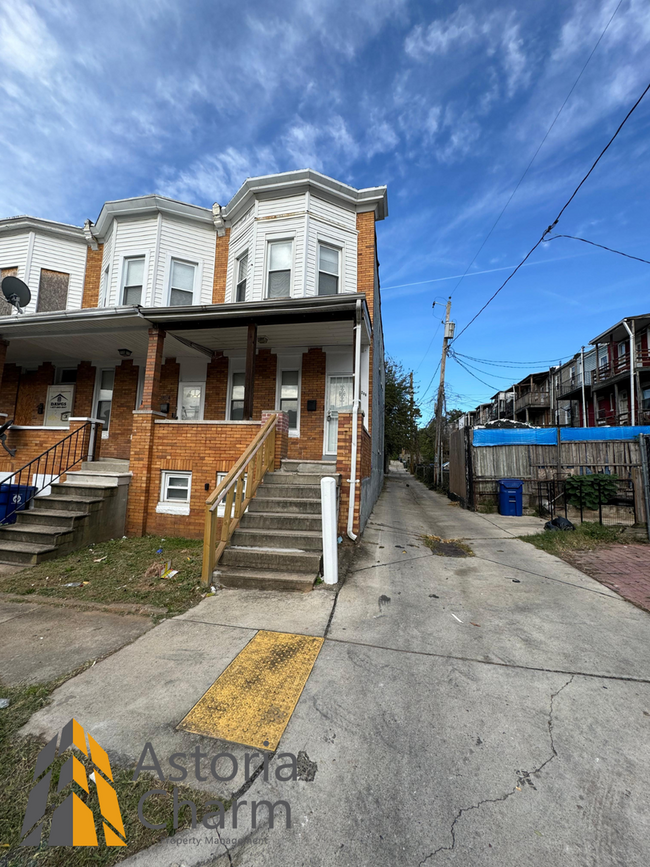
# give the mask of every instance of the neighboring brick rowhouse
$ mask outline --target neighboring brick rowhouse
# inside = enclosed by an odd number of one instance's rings
[[[268,349],[260,349],[257,354],[255,366],[254,395],[253,419],[260,419],[263,409],[275,407],[276,399],[277,356]]]
[[[20,380],[16,405],[15,420],[15,425],[42,425],[44,421],[44,413],[38,413],[39,404],[44,406],[47,399],[47,388],[54,383],[55,367],[49,362],[45,362],[35,371],[30,371],[22,375]]]
[[[205,404],[204,409],[204,420],[225,420],[226,412],[228,369],[228,358],[220,353],[215,353],[207,368]]]
[[[18,391],[21,374],[20,368],[14,364],[5,364],[3,370],[2,383],[0,389],[0,412],[6,413],[9,419],[15,418],[17,398]]]
[[[348,509],[350,494],[351,451],[352,413],[339,413],[338,425],[337,472],[341,474],[341,484],[339,514],[339,534],[343,534],[347,531]],[[371,461],[371,439],[363,429],[362,417],[359,413],[357,421],[358,431],[357,462],[355,500],[353,524],[353,532],[358,535],[360,524],[361,480],[370,475]]]
[[[91,417],[93,408],[93,400],[96,377],[96,368],[88,361],[81,361],[77,368],[77,374],[75,388],[73,417]]]
[[[216,238],[214,275],[213,284],[213,303],[218,304],[225,303],[227,270],[230,233],[230,228],[226,228],[224,236]]]
[[[98,244],[98,249],[94,250],[88,246],[87,252],[86,269],[82,302],[82,308],[97,308],[99,305],[99,295],[101,278],[103,251],[103,244]]]
[[[115,377],[108,438],[103,442],[102,452],[103,456],[121,459],[129,459],[131,444],[131,437],[133,421],[133,415],[137,394],[139,368],[133,364],[132,359],[125,359],[115,370]]]
[[[326,354],[319,348],[312,348],[302,357],[300,439],[289,438],[288,457],[292,459],[321,460],[323,453],[324,421],[326,377]],[[307,412],[307,400],[317,400],[316,410]]]
[[[169,412],[166,414],[168,418],[172,418],[177,413],[178,399],[180,364],[176,361],[175,357],[167,357],[161,367],[160,404],[169,403]],[[158,405],[155,409],[161,409]]]
[[[373,322],[374,290],[376,258],[376,244],[374,211],[357,214],[357,228],[358,234],[357,245],[357,291],[365,293],[370,315],[371,322]]]

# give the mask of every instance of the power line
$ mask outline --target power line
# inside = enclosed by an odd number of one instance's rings
[[[623,1],[619,0],[618,4],[593,48],[574,83],[568,93],[544,136],[523,173],[505,204],[473,258],[451,292],[452,296],[478,257],[518,190],[536,158],[555,125],[560,115],[580,80],[586,68],[597,49]]]
[[[579,191],[595,169],[602,158],[619,134],[627,121],[650,89],[650,82],[627,114],[615,132],[600,153],[560,211],[555,219],[548,227],[543,234],[522,260],[469,322],[454,339],[454,344],[459,338],[473,323],[515,275],[554,228]]]
[[[440,362],[439,362],[427,387],[424,392],[419,398],[420,401],[422,401],[428,392],[431,387],[440,367]]]
[[[498,360],[483,359],[470,356],[456,352],[457,355],[467,360],[499,367],[528,367],[540,364],[554,364],[559,361],[560,363],[565,360],[572,358],[574,354],[565,357],[530,361]]]
[[[505,390],[497,386],[488,383],[481,379],[473,373],[459,360],[455,354],[450,353],[450,357],[451,357],[471,376],[476,379],[484,385],[491,389],[494,389],[496,392]]]
[[[551,237],[543,239],[545,243],[561,238],[577,240],[613,253],[650,265],[650,260],[643,259],[606,246],[580,237],[563,234],[558,234]]]

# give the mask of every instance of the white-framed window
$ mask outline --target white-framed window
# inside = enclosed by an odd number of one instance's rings
[[[205,383],[201,382],[180,382],[179,387],[179,419],[187,421],[199,421],[203,419],[205,394]]]
[[[273,299],[290,297],[291,283],[291,273],[293,254],[293,240],[288,240],[269,241],[268,248],[267,298]]]
[[[160,513],[188,515],[190,510],[192,472],[162,470],[161,478],[160,496],[156,511]]]
[[[217,517],[225,517],[225,498],[217,507]],[[218,487],[228,474],[227,472],[217,472],[217,480],[216,482]],[[247,479],[247,472],[244,475],[244,493],[246,489]],[[245,512],[248,511],[248,506],[245,510]]]
[[[608,350],[607,346],[600,346],[598,353],[598,364],[599,368],[602,368],[608,366],[609,360],[608,354]]]
[[[340,281],[340,250],[329,245],[319,243],[318,248],[318,295],[333,295],[338,294]]]
[[[101,369],[98,375],[98,383],[96,417],[104,420],[104,424],[102,428],[102,436],[108,435],[114,386],[115,372],[115,368]]]
[[[195,263],[193,263],[172,258],[170,265],[169,306],[189,306],[193,304],[197,267]]]
[[[123,269],[122,304],[136,306],[142,303],[145,263],[145,256],[137,257],[125,258]]]
[[[248,265],[248,249],[236,259],[236,281],[235,302],[245,302],[246,300]]]
[[[618,347],[617,354],[619,358],[625,357],[627,353],[627,347],[628,349],[627,341],[620,341]]]
[[[245,372],[233,372],[231,376],[231,382],[229,406],[229,420],[243,420],[245,387]]]
[[[300,370],[281,370],[280,375],[278,403],[278,409],[287,413],[289,424],[289,433],[296,435],[299,428],[300,382]]]
[[[105,307],[108,305],[109,297],[110,273],[110,264],[103,269],[101,280],[100,288],[99,307]]]

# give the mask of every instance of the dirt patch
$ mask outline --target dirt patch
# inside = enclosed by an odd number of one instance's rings
[[[424,535],[422,538],[426,546],[431,550],[434,555],[456,558],[462,558],[475,555],[470,547],[461,541],[456,539],[443,539],[434,535]]]

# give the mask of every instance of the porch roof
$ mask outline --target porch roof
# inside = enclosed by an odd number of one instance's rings
[[[372,334],[364,293],[346,295],[276,301],[163,308],[122,307],[14,315],[0,318],[0,337],[9,341],[6,362],[28,366],[47,361],[60,365],[75,361],[119,356],[118,349],[129,349],[134,360],[146,357],[149,326],[158,324],[167,334],[165,355],[205,355],[217,350],[245,349],[248,324],[258,325],[258,342],[267,348],[296,346],[347,345],[352,343],[352,323],[355,318],[357,301],[361,301],[363,314],[362,344],[368,344]]]
[[[623,323],[627,320],[629,322],[634,321],[637,332],[650,325],[650,314],[642,314],[635,316],[628,316],[608,328],[603,332],[589,341],[592,346],[598,343],[607,343],[611,339],[615,342],[628,339],[628,333]]]

